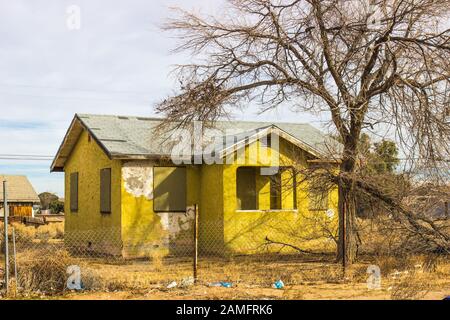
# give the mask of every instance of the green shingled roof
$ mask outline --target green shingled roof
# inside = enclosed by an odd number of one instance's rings
[[[107,154],[113,158],[132,158],[170,155],[170,146],[164,142],[168,136],[156,131],[157,126],[161,124],[162,119],[141,117],[106,115],[77,114],[52,165],[52,171],[62,167],[72,147],[64,145],[69,142],[73,144],[75,137],[69,137],[79,134],[81,127],[88,130],[99,143]],[[237,136],[256,130],[262,130],[271,126],[275,126],[289,135],[300,141],[312,151],[323,156],[334,156],[340,148],[340,144],[309,124],[301,123],[264,122],[244,121],[217,121],[214,125],[214,130],[220,134],[229,135],[230,131]],[[77,131],[76,134],[70,131]],[[62,158],[58,162],[58,157]]]

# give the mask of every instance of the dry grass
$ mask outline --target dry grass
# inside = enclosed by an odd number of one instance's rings
[[[30,293],[34,292],[41,293],[60,293],[66,291],[66,284],[68,276],[66,272],[68,266],[75,264],[78,262],[73,258],[64,250],[56,250],[50,254],[46,251],[36,250],[30,250],[18,254],[17,258],[18,272],[18,286],[21,291],[25,293]]]
[[[54,223],[46,225],[36,228],[36,238],[41,240],[45,240],[47,241],[51,239],[64,239],[64,223]]]
[[[16,242],[22,245],[26,245],[32,243],[34,240],[47,241],[54,239],[64,239],[64,223],[54,223],[37,227],[31,226],[27,226],[23,224],[19,223],[14,223],[9,227],[9,232],[10,238],[12,235],[12,229],[14,229],[16,238]],[[3,241],[4,226],[3,228],[3,222],[0,226],[0,237]]]
[[[164,257],[160,251],[155,251],[147,259],[133,260],[123,260],[116,257],[93,259],[72,256],[64,250],[63,233],[63,224],[53,224],[37,228],[15,225],[17,241],[30,250],[18,250],[19,284],[19,294],[36,294],[67,295],[71,298],[83,297],[90,298],[111,296],[116,298],[203,299],[254,299],[258,298],[279,299],[425,299],[434,298],[438,299],[450,294],[450,282],[450,264],[446,256],[399,254],[395,247],[399,236],[394,232],[387,234],[373,232],[372,225],[365,229],[362,235],[366,244],[362,249],[372,248],[364,251],[360,261],[347,269],[344,278],[341,266],[334,261],[334,255],[313,256],[290,254],[269,254],[221,258],[217,257],[199,258],[198,281],[197,285],[181,288],[167,289],[168,283],[175,281],[179,284],[192,275],[192,261],[190,257],[182,258]],[[68,293],[66,287],[67,267],[72,264],[80,265],[84,293]],[[367,268],[370,264],[380,266],[382,281],[382,290],[368,290],[366,282],[368,277]],[[211,282],[225,281],[233,283],[233,289],[208,287]],[[280,278],[285,284],[284,290],[271,289],[272,284]],[[371,245],[368,240],[374,241]]]
[[[160,250],[155,250],[151,252],[150,257],[150,262],[152,263],[155,270],[155,271],[160,272],[162,271],[164,266],[163,263],[165,252],[164,252]]]
[[[347,270],[346,279],[342,280],[342,271],[338,265],[324,258],[318,262],[289,259],[259,262],[249,257],[242,257],[231,260],[209,259],[200,259],[199,281],[197,285],[181,288],[167,289],[167,284],[173,281],[178,283],[192,275],[192,264],[190,260],[174,259],[162,259],[155,265],[154,261],[142,260],[114,262],[73,258],[64,251],[57,251],[50,255],[46,252],[35,251],[22,254],[19,258],[20,293],[44,293],[58,296],[62,294],[74,298],[85,298],[105,297],[105,293],[109,293],[111,297],[129,299],[135,298],[146,299],[150,298],[173,299],[259,299],[263,298],[276,299],[404,299],[443,298],[445,288],[450,289],[450,263],[443,259],[439,260],[434,271],[429,272],[417,267],[426,257],[411,257],[408,264],[403,261],[397,263],[390,258],[385,261],[378,261],[387,268],[382,274],[382,290],[368,290],[366,283],[368,263],[357,263]],[[84,290],[80,293],[70,293],[64,288],[67,280],[66,267],[71,264],[77,264],[81,267]],[[211,288],[208,284],[216,281],[229,281],[233,283],[233,288]],[[286,285],[284,290],[271,289],[273,282],[281,278]],[[401,275],[394,278],[396,270]]]
[[[429,282],[429,278],[418,274],[414,272],[410,272],[405,276],[395,281],[391,288],[391,299],[396,300],[415,300],[422,299],[431,289],[431,283]]]

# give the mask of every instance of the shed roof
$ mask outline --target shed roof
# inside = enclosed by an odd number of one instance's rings
[[[83,129],[87,130],[111,159],[142,159],[170,155],[171,151],[170,145],[165,143],[170,133],[165,134],[156,130],[164,119],[141,117],[106,115],[76,114],[52,164],[51,171],[61,171],[64,167],[65,162]],[[220,135],[225,136],[231,132],[238,136],[254,131],[263,131],[270,127],[275,127],[300,142],[305,149],[315,155],[328,156],[335,155],[340,147],[338,142],[309,124],[303,123],[261,122],[247,121],[216,121],[213,129]]]
[[[41,202],[36,192],[30,182],[26,176],[16,175],[4,175],[0,174],[0,201],[4,202],[3,201],[3,181],[7,181],[7,198],[8,202]]]

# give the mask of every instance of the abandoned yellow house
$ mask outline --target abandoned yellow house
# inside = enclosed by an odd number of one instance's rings
[[[83,246],[129,257],[149,254],[154,250],[163,250],[168,253],[187,252],[192,248],[194,214],[186,208],[195,204],[198,208],[198,241],[200,252],[217,254],[234,253],[255,253],[272,247],[267,246],[267,239],[318,248],[333,243],[329,235],[337,230],[337,188],[316,192],[317,184],[302,178],[301,169],[325,164],[337,168],[335,161],[331,161],[340,145],[309,124],[224,121],[216,122],[212,134],[206,135],[207,129],[200,127],[201,139],[195,135],[195,130],[160,130],[161,119],[121,116],[76,114],[51,166],[51,171],[65,171],[66,244]]]

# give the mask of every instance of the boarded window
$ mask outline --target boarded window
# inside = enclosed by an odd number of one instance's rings
[[[186,211],[186,168],[182,167],[154,167],[154,212],[171,212]]]
[[[73,212],[77,212],[78,210],[78,184],[79,176],[78,172],[75,172],[70,174],[70,211]]]
[[[255,168],[251,167],[241,167],[237,169],[237,204],[237,208],[241,210],[257,210],[258,208],[257,198],[256,183],[256,172]]]
[[[103,213],[111,213],[111,170],[110,168],[100,169],[100,212]]]

